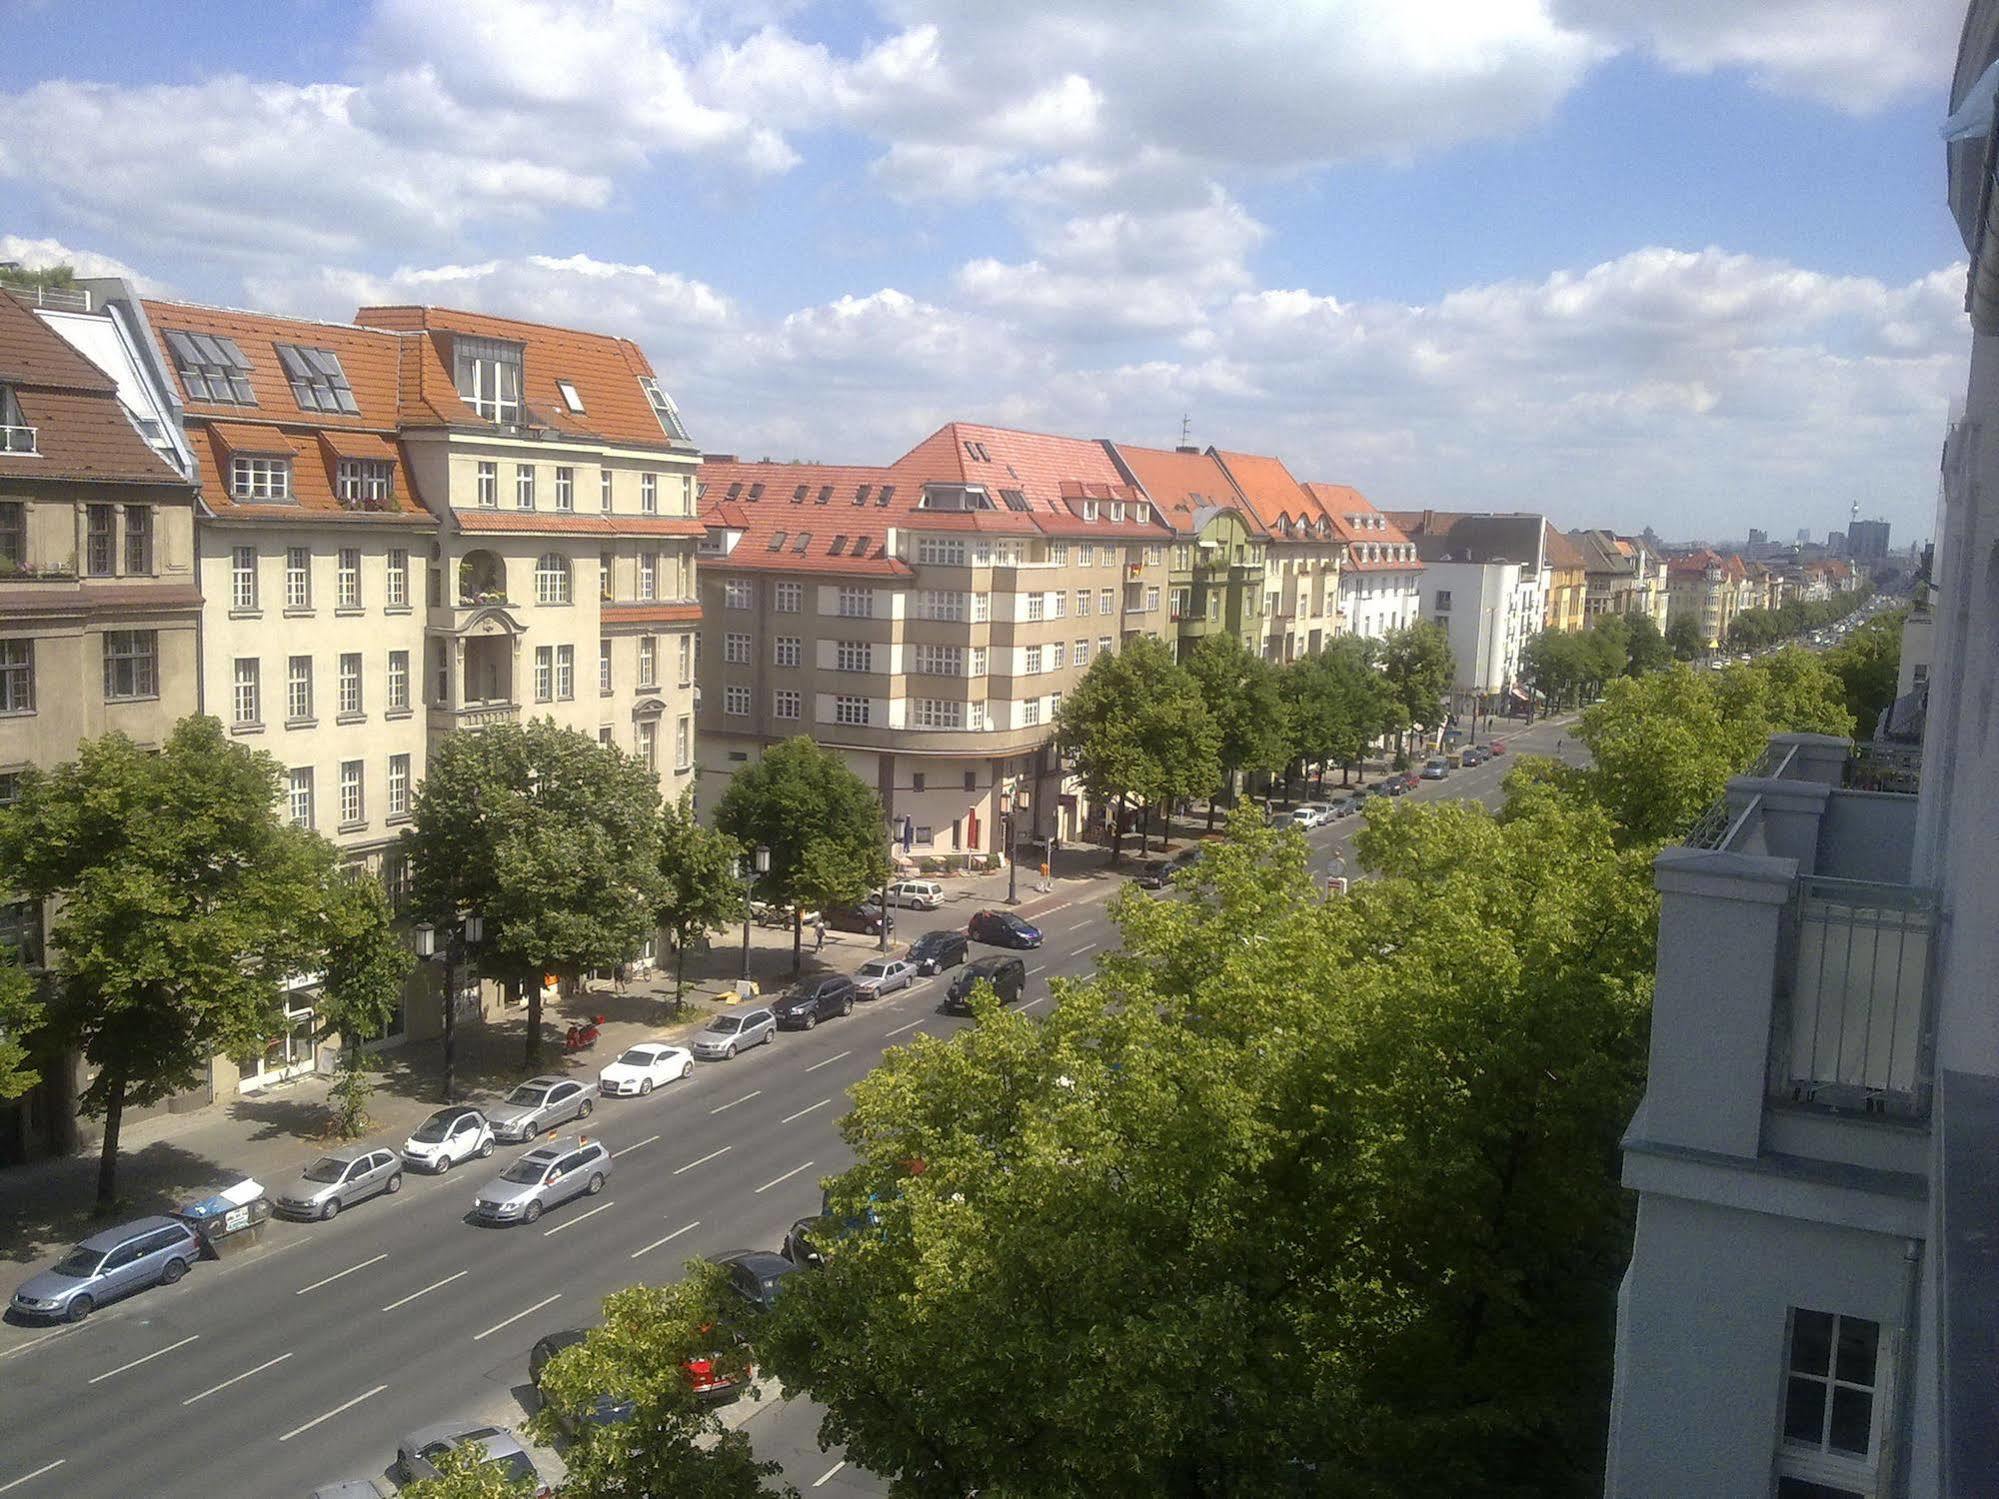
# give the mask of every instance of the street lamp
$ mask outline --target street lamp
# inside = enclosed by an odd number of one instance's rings
[[[1010,791],[1002,794],[1000,808],[1004,833],[1004,847],[1009,873],[1009,883],[1006,904],[1017,905],[1017,864],[1013,809],[1015,793]]]
[[[479,945],[483,936],[483,918],[478,912],[462,913],[459,921],[446,929],[441,950],[438,930],[429,923],[419,923],[412,930],[416,954],[422,960],[429,961],[441,958],[443,970],[443,1103],[453,1102],[455,1061],[455,1022],[457,1003],[457,970],[464,962],[470,949]]]
[[[770,866],[770,849],[766,846],[758,845],[751,855],[738,861],[738,874],[745,881],[741,979],[746,982],[750,979],[750,950],[751,892],[758,877],[768,873]]]

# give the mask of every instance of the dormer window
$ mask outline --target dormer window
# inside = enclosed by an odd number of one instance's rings
[[[10,387],[0,386],[0,453],[20,455],[32,455],[37,453],[37,428],[25,424],[14,392]]]
[[[1083,504],[1083,519],[1087,522],[1095,522],[1098,518],[1098,502],[1093,499],[1084,499]]]
[[[387,461],[340,459],[336,469],[336,494],[342,505],[349,509],[388,509],[393,490],[393,465]]]
[[[521,412],[523,345],[511,342],[460,335],[453,339],[455,383],[459,396],[483,418],[505,427],[519,424]]]
[[[1111,505],[1110,519],[1115,523],[1121,523],[1124,519],[1124,505],[1122,501],[1112,500]]]
[[[257,405],[249,380],[250,364],[234,341],[225,337],[168,329],[164,333],[189,398],[214,404]]]
[[[232,458],[230,486],[231,497],[239,501],[258,503],[285,503],[290,501],[292,466],[290,458],[271,456],[249,456],[239,455]]]
[[[690,442],[689,436],[675,404],[669,395],[660,388],[655,378],[649,375],[639,377],[639,382],[664,432],[670,439],[681,442]]]
[[[359,415],[358,407],[338,355],[331,350],[287,344],[273,344],[300,410]]]

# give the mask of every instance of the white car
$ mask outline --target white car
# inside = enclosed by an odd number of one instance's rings
[[[1331,804],[1320,802],[1298,804],[1294,811],[1294,816],[1301,825],[1307,828],[1314,828],[1332,822],[1336,815]]]
[[[917,971],[915,964],[900,958],[885,958],[872,960],[863,965],[856,975],[856,986],[862,999],[877,999],[895,990],[906,988],[916,979]]]
[[[645,1096],[659,1084],[692,1076],[692,1052],[683,1047],[660,1041],[648,1041],[630,1048],[615,1061],[600,1071],[599,1082],[600,1093],[605,1096]]]
[[[459,1105],[440,1109],[423,1122],[405,1142],[401,1149],[402,1160],[411,1168],[442,1174],[467,1159],[491,1157],[495,1149],[494,1134],[484,1113],[479,1108]]]

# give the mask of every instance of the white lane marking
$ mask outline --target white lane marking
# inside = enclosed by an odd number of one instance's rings
[[[811,1168],[815,1163],[810,1160],[800,1166],[791,1170],[755,1189],[755,1193],[759,1194],[786,1181],[802,1172]]]
[[[896,1036],[925,1024],[927,1020],[920,1020],[912,1022],[887,1033],[889,1037]]]
[[[781,1119],[780,1124],[787,1124],[796,1120],[831,1103],[832,1099],[823,1099],[818,1102]]]
[[[574,1226],[608,1209],[614,1202],[607,1201],[598,1207],[591,1209],[552,1228],[545,1230],[543,1236],[548,1237]]]
[[[370,1390],[308,1422],[285,1433],[277,1439],[281,1442],[285,1442],[352,1408],[386,1389],[387,1384],[380,1384]]]
[[[686,1233],[699,1226],[699,1219],[671,1232],[632,1253],[628,1258],[635,1259],[656,1248]]]
[[[473,1341],[479,1341],[509,1326],[561,1298],[561,1292],[554,1294],[474,1336]]]
[[[851,1056],[853,1052],[848,1050],[809,1066],[803,1070],[808,1073],[815,1071]]]
[[[1031,977],[1041,972],[1045,969],[1046,965],[1044,962],[1026,970],[1026,976]]]
[[[756,1097],[760,1095],[762,1090],[754,1090],[739,1098],[710,1110],[710,1115],[717,1114]]]
[[[672,1174],[678,1175],[715,1159],[731,1150],[732,1146],[725,1146],[709,1154],[675,1169]]]
[[[383,1260],[389,1256],[384,1252],[358,1264],[308,1285],[294,1292],[295,1295],[302,1295],[331,1283]]]
[[[1033,1000],[1027,1001],[1018,1006],[1018,1009],[1023,1011],[1029,1009],[1046,1002],[1049,997],[1044,995]]]
[[[470,1270],[463,1270],[381,1307],[381,1311],[386,1312],[392,1311],[432,1291],[443,1287],[468,1274]]]
[[[155,1351],[91,1378],[87,1383],[92,1385],[155,1359],[197,1340],[200,1334],[189,1336]]]
[[[285,1353],[232,1377],[182,1401],[183,1407],[189,1406],[216,1393],[280,1363],[292,1357],[292,1353]]]
[[[52,1471],[66,1463],[67,1459],[58,1459],[9,1482],[0,1485],[0,1493],[4,1493],[26,1483],[30,1480]]]
[[[1099,943],[1092,943],[1063,955],[1066,958],[1079,958],[1097,950],[1102,945]]]
[[[843,1459],[814,1481],[811,1487],[821,1487],[845,1467],[847,1462]]]
[[[660,1136],[656,1134],[628,1145],[611,1153],[614,1159],[658,1140]]]
[[[65,1327],[49,1332],[9,1349],[0,1352],[0,1361],[19,1354],[59,1337],[67,1336],[77,1330],[73,1327]]]

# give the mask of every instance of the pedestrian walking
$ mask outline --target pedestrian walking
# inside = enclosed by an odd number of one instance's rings
[[[815,916],[813,925],[815,934],[815,941],[814,950],[815,954],[823,949],[826,933],[826,928],[823,916]]]
[[[626,992],[628,983],[628,970],[627,965],[621,962],[614,967],[614,989],[617,994],[622,995]]]
[[[1051,865],[1045,860],[1039,865],[1039,881],[1036,887],[1037,891],[1045,893],[1052,890],[1051,875]]]

